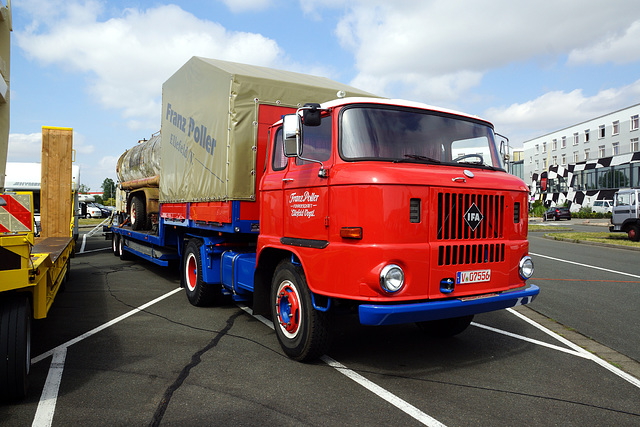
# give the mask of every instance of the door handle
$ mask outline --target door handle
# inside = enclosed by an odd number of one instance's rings
[[[286,183],[287,182],[292,182],[295,180],[291,178],[283,178],[282,181]]]

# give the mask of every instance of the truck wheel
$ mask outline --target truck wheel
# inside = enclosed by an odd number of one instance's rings
[[[119,244],[119,235],[115,233],[113,233],[112,236],[112,251],[114,256],[118,256],[120,255]]]
[[[288,261],[282,261],[277,267],[273,278],[271,290],[271,308],[275,331],[279,342],[284,352],[292,359],[304,362],[314,360],[326,353],[330,344],[330,315],[326,312],[321,312],[313,308],[311,297],[311,292],[308,288],[303,268]]]
[[[0,303],[0,384],[4,384],[0,389],[0,400],[15,399],[20,399],[26,396],[28,388],[28,378],[31,360],[31,311],[28,297],[9,297]]]
[[[417,322],[416,324],[423,332],[432,337],[442,338],[446,338],[454,336],[464,331],[471,323],[474,317],[473,315],[452,318],[421,322]]]
[[[628,232],[628,236],[629,240],[634,241],[640,241],[640,229],[637,225],[633,225],[629,228]]]
[[[146,222],[146,218],[145,205],[143,200],[138,196],[133,196],[131,202],[130,212],[131,226],[133,230],[141,230],[145,228]]]
[[[220,284],[208,284],[203,281],[201,254],[200,249],[203,243],[196,239],[188,241],[183,260],[183,275],[184,285],[189,302],[193,305],[199,307],[203,306],[218,305],[223,302],[223,297]]]

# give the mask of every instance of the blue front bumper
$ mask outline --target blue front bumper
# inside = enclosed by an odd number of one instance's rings
[[[359,306],[359,314],[361,325],[382,325],[399,324],[434,320],[471,315],[486,312],[527,304],[533,301],[539,292],[539,287],[530,284],[527,288],[499,293],[484,297],[482,296],[456,299],[429,301],[418,303],[386,305],[376,304],[364,304]]]

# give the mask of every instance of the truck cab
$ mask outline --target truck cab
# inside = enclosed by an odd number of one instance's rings
[[[640,241],[639,197],[640,189],[620,189],[615,195],[614,205],[612,211],[611,224],[609,228],[610,232],[626,232],[631,241]]]
[[[258,244],[258,270],[267,268],[264,259],[272,259],[276,253],[290,253],[288,272],[295,271],[296,275],[283,274],[283,285],[274,285],[271,304],[285,311],[272,313],[282,327],[278,330],[285,338],[295,330],[288,320],[296,317],[287,312],[287,304],[304,299],[297,288],[307,286],[317,308],[328,308],[329,304],[356,304],[361,323],[373,325],[412,322],[425,324],[448,316],[450,322],[443,328],[453,332],[468,325],[476,311],[468,306],[445,311],[432,310],[434,300],[454,306],[462,301],[493,296],[516,289],[523,289],[533,269],[528,250],[526,213],[528,189],[521,179],[505,173],[491,124],[475,117],[405,101],[375,99],[342,99],[319,105],[309,105],[273,125],[265,173],[260,184],[261,210]],[[529,302],[538,291],[534,285],[524,302]],[[296,284],[295,275],[305,284]]]

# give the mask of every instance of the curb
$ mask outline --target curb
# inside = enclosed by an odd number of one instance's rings
[[[604,247],[622,249],[636,251],[640,251],[640,247],[635,247],[605,243],[598,242],[594,242],[583,240],[573,239],[558,237],[555,236],[551,233],[545,233],[542,237],[552,240],[562,241],[571,243],[582,244]]]

